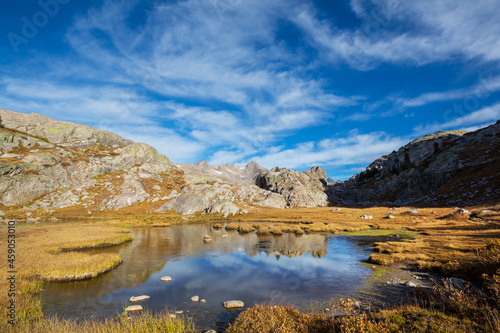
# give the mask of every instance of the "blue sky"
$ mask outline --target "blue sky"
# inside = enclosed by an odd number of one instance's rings
[[[335,1],[271,0],[190,0],[164,1],[21,0],[1,2],[0,108],[23,112],[41,113],[57,119],[82,123],[114,132],[133,140],[151,144],[175,162],[186,163],[204,159],[211,163],[244,165],[252,159],[267,167],[279,166],[303,170],[320,164],[333,179],[346,179],[379,157],[420,136],[441,130],[481,128],[500,119],[500,0],[339,0]]]

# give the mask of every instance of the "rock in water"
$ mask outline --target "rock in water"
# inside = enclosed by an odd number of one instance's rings
[[[172,280],[173,279],[169,276],[164,276],[159,279],[163,282],[171,282]]]
[[[150,296],[144,295],[140,296],[134,297],[131,297],[129,300],[129,302],[133,303],[137,302],[144,301],[150,298]]]
[[[231,310],[229,309],[234,309],[243,308],[245,303],[239,300],[232,300],[230,301],[225,301],[223,304],[225,308]]]
[[[199,300],[199,296],[193,296],[192,298],[191,296],[191,301],[194,302],[198,302]]]
[[[127,312],[139,312],[143,310],[142,306],[138,305],[130,305],[132,306],[128,306],[125,310]]]

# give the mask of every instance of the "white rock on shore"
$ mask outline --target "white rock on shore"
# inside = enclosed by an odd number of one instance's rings
[[[124,310],[127,312],[139,312],[143,310],[142,306],[138,305],[132,305],[128,307]]]

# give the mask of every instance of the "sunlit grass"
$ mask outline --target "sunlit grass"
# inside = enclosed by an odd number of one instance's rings
[[[164,312],[159,314],[152,314],[147,311],[129,318],[125,315],[117,318],[110,318],[103,321],[95,320],[85,320],[77,322],[73,320],[67,320],[54,318],[26,321],[22,321],[13,328],[4,323],[0,328],[4,332],[13,331],[11,332],[42,333],[74,333],[72,332],[85,333],[89,332],[110,333],[121,332],[140,333],[159,332],[184,333],[195,332],[195,326],[191,318],[187,317],[180,317],[172,318],[168,312]]]

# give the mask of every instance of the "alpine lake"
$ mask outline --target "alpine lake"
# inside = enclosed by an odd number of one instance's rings
[[[75,320],[114,317],[130,305],[129,297],[146,295],[151,297],[147,300],[135,303],[152,312],[168,309],[173,315],[176,310],[192,317],[199,329],[223,328],[243,310],[257,304],[290,304],[305,310],[314,308],[315,304],[359,296],[376,274],[375,266],[365,263],[370,254],[374,238],[348,235],[308,234],[258,235],[254,232],[241,234],[236,231],[224,230],[225,222],[220,222],[223,228],[213,229],[214,223],[174,225],[166,228],[150,227],[132,228],[133,241],[123,245],[86,251],[111,251],[119,254],[124,262],[111,271],[93,279],[73,282],[46,283],[42,297],[45,313]],[[228,311],[222,305],[227,300],[242,300],[245,305],[243,309]],[[206,302],[192,302],[191,296],[198,296]],[[164,276],[172,277],[172,282],[163,282],[159,279]],[[205,235],[211,236],[211,241],[204,242]]]

